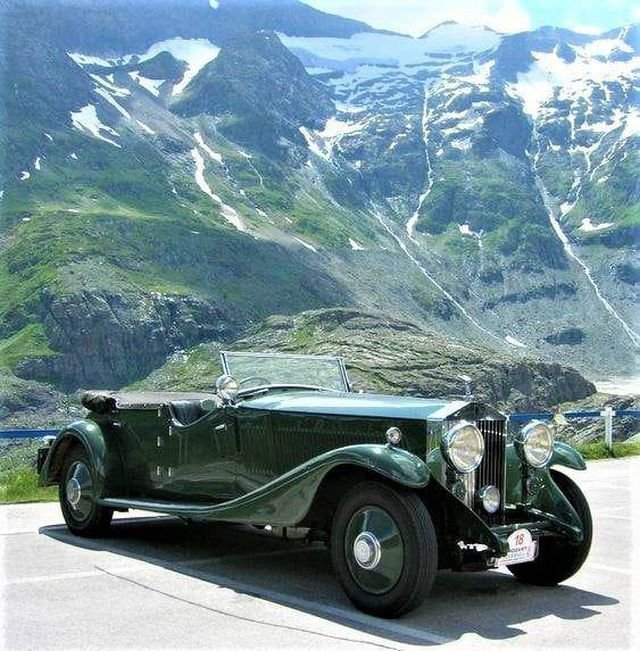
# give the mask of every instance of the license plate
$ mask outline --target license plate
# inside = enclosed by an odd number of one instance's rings
[[[498,559],[498,566],[503,566],[529,562],[535,559],[537,552],[537,542],[533,540],[530,532],[525,529],[518,529],[511,534],[508,539],[509,551],[506,556]]]

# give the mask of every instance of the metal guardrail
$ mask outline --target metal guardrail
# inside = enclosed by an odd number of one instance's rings
[[[615,410],[611,407],[607,407],[602,410],[578,411],[570,411],[560,413],[544,412],[517,413],[508,415],[508,421],[512,423],[517,423],[528,422],[532,420],[540,420],[544,421],[553,420],[559,417],[565,421],[587,419],[603,419],[605,432],[604,437],[605,445],[609,451],[613,452],[613,421],[614,417],[625,417],[640,418],[640,409],[623,409]]]
[[[0,439],[27,439],[40,438],[47,435],[56,435],[61,430],[57,429],[26,429],[21,428],[17,429],[0,430]]]
[[[551,420],[558,414],[551,412],[519,412],[508,415],[508,420],[515,423],[526,422],[533,420]],[[574,419],[593,418],[597,418],[604,417],[607,410],[587,411],[578,411],[562,412],[561,415],[568,420]],[[640,410],[632,409],[627,409],[615,410],[611,409],[612,416],[629,417],[633,417],[640,418]]]

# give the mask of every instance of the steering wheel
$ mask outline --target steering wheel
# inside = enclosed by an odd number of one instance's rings
[[[239,386],[243,389],[248,387],[244,386],[248,383],[255,383],[257,386],[268,385],[272,382],[266,378],[261,376],[249,376],[239,381]]]

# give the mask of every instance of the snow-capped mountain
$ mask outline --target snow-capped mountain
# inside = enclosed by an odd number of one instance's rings
[[[3,292],[0,335],[4,366],[23,378],[52,381],[69,388],[94,381],[117,386],[151,371],[174,350],[208,340],[226,338],[267,315],[329,305],[357,305],[399,316],[462,340],[479,341],[501,351],[563,360],[595,375],[634,372],[640,343],[637,290],[640,274],[638,255],[639,31],[633,24],[596,37],[552,28],[505,36],[487,28],[445,23],[416,38],[372,29],[364,24],[319,12],[295,0],[165,0],[96,2],[27,0],[0,4],[14,30],[2,45],[0,71],[6,92],[2,115]]]

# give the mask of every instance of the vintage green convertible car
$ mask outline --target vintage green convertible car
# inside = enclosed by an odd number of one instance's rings
[[[83,537],[103,534],[114,511],[135,508],[174,515],[187,520],[215,520],[256,525],[328,542],[336,573],[347,595],[359,609],[381,616],[395,617],[417,606],[429,592],[437,569],[484,570],[504,565],[522,582],[551,586],[572,576],[584,562],[591,544],[592,528],[589,506],[575,482],[551,466],[585,469],[583,457],[568,445],[554,441],[549,426],[532,421],[508,443],[505,416],[489,406],[469,400],[438,400],[353,393],[341,358],[228,352],[221,354],[224,373],[211,394],[87,392],[82,399],[89,416],[64,428],[41,456],[41,483],[58,484],[61,509],[70,531]]]

